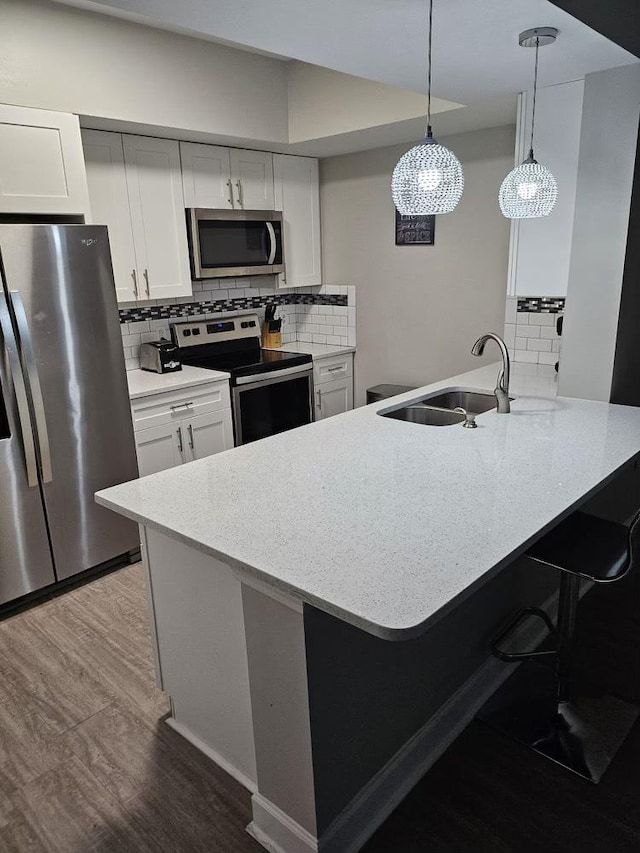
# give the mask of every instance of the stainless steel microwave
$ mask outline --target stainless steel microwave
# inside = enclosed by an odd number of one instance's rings
[[[277,211],[251,210],[220,210],[193,208],[186,210],[190,255],[193,279],[201,279],[252,275],[285,273],[283,250],[283,228],[282,213]]]

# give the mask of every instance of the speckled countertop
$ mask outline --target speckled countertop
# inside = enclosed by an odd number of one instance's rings
[[[177,390],[201,384],[229,379],[229,373],[183,365],[182,370],[163,374],[138,369],[127,371],[127,379],[130,399],[135,399],[160,393]]]
[[[284,351],[310,354],[315,359],[323,358],[334,355],[338,355],[355,352],[356,346],[316,344],[298,341],[288,343],[274,349]]]
[[[98,493],[98,502],[214,556],[238,570],[385,639],[404,639],[417,634],[524,550],[528,544],[586,498],[640,452],[640,409],[555,397],[553,374],[515,370],[511,389],[515,397],[510,416],[489,412],[477,417],[478,430],[465,430],[461,426],[431,427],[379,417],[391,402],[384,401]],[[495,364],[394,398],[392,405],[450,386],[492,389],[496,374]]]

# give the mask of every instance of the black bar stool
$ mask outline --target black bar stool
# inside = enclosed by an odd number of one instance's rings
[[[526,556],[534,561],[558,569],[561,573],[557,628],[544,611],[533,607],[522,609],[492,643],[493,655],[507,662],[525,662],[480,710],[478,718],[594,783],[598,782],[640,714],[639,708],[614,697],[572,697],[571,676],[574,639],[581,579],[602,583],[612,583],[624,577],[640,557],[640,512],[629,527],[582,513],[576,512],[531,546]],[[530,651],[507,652],[504,645],[531,619],[543,622],[554,647]],[[544,658],[553,658],[555,667],[544,666]]]

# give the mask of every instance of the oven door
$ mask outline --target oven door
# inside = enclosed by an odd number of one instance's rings
[[[242,377],[233,389],[233,407],[235,442],[236,446],[250,442],[310,423],[314,420],[313,403],[313,366],[305,364],[287,369],[251,377]]]
[[[282,213],[275,211],[241,211],[190,209],[187,214],[191,263],[194,279],[201,279],[264,274],[279,274],[285,271],[283,252],[283,232]]]

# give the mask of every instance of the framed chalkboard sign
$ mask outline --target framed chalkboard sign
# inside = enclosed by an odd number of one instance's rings
[[[402,215],[396,209],[395,214],[395,243],[397,246],[416,245],[434,245],[435,239],[435,215],[427,215],[423,216],[415,215]]]

